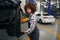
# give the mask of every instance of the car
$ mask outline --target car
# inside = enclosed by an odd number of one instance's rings
[[[54,16],[50,15],[46,13],[39,13],[35,15],[37,16],[37,22],[42,23],[54,23],[55,21],[55,20]]]
[[[21,18],[20,22],[21,20],[21,23],[24,23],[28,21],[30,19],[28,17],[25,17]]]

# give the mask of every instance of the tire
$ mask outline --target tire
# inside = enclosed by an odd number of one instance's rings
[[[39,23],[42,23],[42,21],[43,20],[39,19]]]
[[[39,21],[36,22],[39,23]]]

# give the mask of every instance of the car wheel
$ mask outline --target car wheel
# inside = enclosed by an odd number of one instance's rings
[[[42,23],[42,21],[43,20],[39,19],[39,23]]]
[[[39,23],[39,21],[36,22]]]

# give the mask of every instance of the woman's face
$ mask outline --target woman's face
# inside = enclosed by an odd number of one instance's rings
[[[31,12],[33,11],[29,8],[27,8],[28,15],[29,14],[33,13]]]

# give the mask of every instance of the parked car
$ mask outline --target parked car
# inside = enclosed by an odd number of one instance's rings
[[[37,22],[44,23],[54,23],[55,21],[55,20],[54,16],[50,15],[46,13],[45,14],[39,13],[35,15],[37,16]]]

